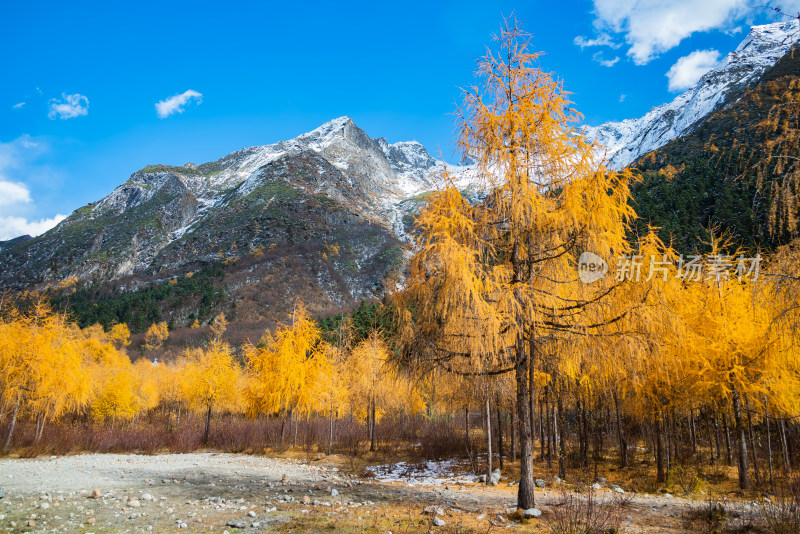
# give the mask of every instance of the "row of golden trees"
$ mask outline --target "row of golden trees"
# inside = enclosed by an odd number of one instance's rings
[[[159,410],[175,416],[179,424],[181,413],[189,410],[205,416],[204,439],[207,443],[213,413],[243,413],[253,417],[278,415],[298,417],[323,414],[331,420],[331,440],[335,418],[354,416],[369,421],[374,442],[374,422],[388,412],[418,412],[425,409],[413,380],[402,373],[390,358],[386,341],[377,331],[355,346],[327,344],[302,305],[298,304],[290,322],[264,334],[258,345],[248,344],[236,350],[224,341],[225,316],[216,317],[210,340],[202,347],[186,349],[177,359],[166,363],[142,358],[133,363],[125,349],[129,344],[128,327],[119,324],[106,333],[98,324],[81,330],[62,313],[52,309],[44,297],[32,296],[21,307],[7,301],[0,308],[0,418],[9,423],[4,449],[9,450],[18,418],[22,417],[35,421],[35,439],[38,443],[46,423],[67,414],[82,414],[97,422],[119,423]],[[156,324],[148,332],[148,343],[157,349],[168,333]]]

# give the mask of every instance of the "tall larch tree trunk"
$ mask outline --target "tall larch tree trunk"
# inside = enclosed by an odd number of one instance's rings
[[[741,398],[738,390],[735,385],[732,388],[732,397],[731,399],[733,412],[736,425],[736,433],[738,464],[739,486],[742,489],[748,489],[750,485],[749,480],[747,447],[745,427],[742,414]]]
[[[528,388],[529,380],[529,358],[525,352],[523,335],[519,334],[516,341],[516,358],[515,367],[516,393],[516,402],[520,447],[520,478],[518,492],[518,508],[527,509],[535,506],[533,467],[533,448],[531,428],[529,394]]]

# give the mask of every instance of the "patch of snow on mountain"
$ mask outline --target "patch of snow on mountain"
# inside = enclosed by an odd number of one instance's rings
[[[609,160],[611,168],[622,169],[642,155],[663,146],[672,140],[689,132],[697,122],[712,113],[732,90],[740,88],[753,81],[786,54],[800,35],[800,23],[796,20],[752,27],[748,35],[734,51],[730,53],[700,79],[694,87],[678,96],[671,102],[656,107],[640,118],[607,123],[596,127],[586,127],[586,134],[591,139],[595,139],[602,147],[602,154]]]

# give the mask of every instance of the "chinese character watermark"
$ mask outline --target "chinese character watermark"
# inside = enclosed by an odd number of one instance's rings
[[[674,277],[687,282],[719,282],[735,280],[741,282],[746,279],[754,281],[758,279],[761,260],[761,256],[750,257],[719,254],[680,256],[674,262],[665,255],[652,255],[648,258],[642,255],[623,255],[618,258],[613,276],[617,282],[630,281],[649,281],[657,277],[665,282],[673,271]],[[581,281],[588,284],[603,278],[608,270],[608,265],[599,255],[585,251],[579,258],[579,277]]]

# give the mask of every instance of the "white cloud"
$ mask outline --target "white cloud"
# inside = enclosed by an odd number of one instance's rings
[[[29,185],[19,181],[23,176],[26,181],[32,180],[37,183],[42,183],[42,171],[49,175],[47,168],[36,163],[36,159],[48,149],[45,142],[36,141],[26,134],[10,142],[0,142],[0,240],[5,240],[27,234],[38,235],[53,227],[66,217],[60,214],[51,217],[33,218],[36,208]]]
[[[159,118],[165,118],[175,113],[183,113],[185,105],[192,100],[196,100],[198,104],[202,102],[202,94],[193,90],[188,90],[181,94],[175,95],[164,100],[160,101],[155,104],[156,111]]]
[[[68,119],[80,116],[84,116],[88,114],[89,102],[86,96],[79,94],[69,94],[62,93],[62,99],[50,99],[49,103],[50,107],[48,117],[52,120],[57,118],[62,119]]]
[[[630,48],[627,53],[637,65],[646,64],[658,55],[676,46],[684,39],[697,32],[704,32],[712,30],[730,31],[736,27],[740,21],[754,9],[747,0],[704,0],[700,3],[696,0],[594,0],[595,25],[599,31],[622,33]]]
[[[619,98],[619,101],[620,103],[624,102],[627,96],[626,94],[621,94]]]
[[[19,109],[25,106],[26,102],[23,102],[25,101],[14,104],[12,107],[12,109]]]
[[[576,36],[574,39],[574,44],[578,46],[582,49],[587,47],[606,46],[613,48],[619,48],[622,44],[615,43],[609,34],[604,32],[599,34],[596,38],[587,38],[583,36]]]
[[[596,52],[593,56],[593,60],[603,66],[608,67],[613,67],[616,63],[620,61],[620,57],[616,56],[611,59],[605,59],[601,52]]]
[[[46,218],[38,220],[28,220],[22,217],[6,216],[8,217],[0,217],[0,241],[2,241],[25,235],[37,236],[54,227],[66,218],[66,215],[58,214],[51,218]]]
[[[19,204],[26,204],[31,202],[30,192],[25,184],[17,182],[8,181],[0,177],[0,207],[4,207],[13,206]]]
[[[676,62],[669,70],[666,75],[669,81],[669,90],[674,92],[686,90],[694,86],[701,77],[715,66],[719,60],[720,53],[716,50],[711,49],[709,50],[697,50],[686,56],[680,58]]]

